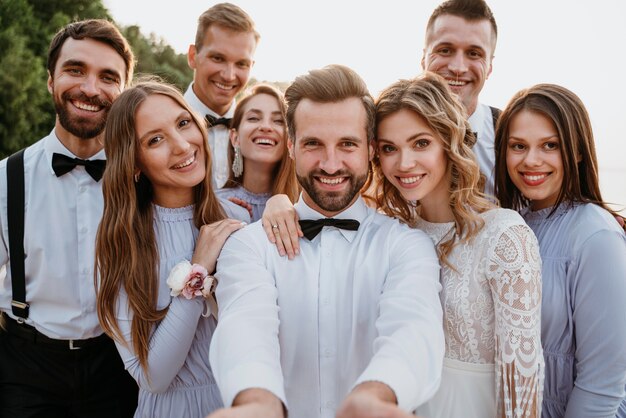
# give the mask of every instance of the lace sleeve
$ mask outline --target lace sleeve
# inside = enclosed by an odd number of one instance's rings
[[[495,350],[496,388],[499,416],[510,417],[540,417],[543,386],[543,355],[541,345],[540,315],[541,311],[541,261],[536,238],[528,226],[516,224],[508,227],[500,235],[495,237],[494,246],[489,258],[487,271],[495,308]]]

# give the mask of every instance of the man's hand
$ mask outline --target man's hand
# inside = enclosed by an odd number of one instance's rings
[[[396,400],[395,395],[389,387],[379,382],[365,382],[356,387],[347,397],[337,412],[336,418],[415,418],[415,416],[400,409],[396,404]]]
[[[220,409],[205,418],[256,418],[260,417],[267,418],[285,418],[286,414],[285,409],[281,401],[269,391],[262,389],[248,389],[241,392],[235,397],[232,407]]]

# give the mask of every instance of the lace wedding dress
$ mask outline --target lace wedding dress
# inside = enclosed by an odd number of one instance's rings
[[[442,290],[440,296],[444,313],[443,319],[446,347],[441,386],[435,396],[415,412],[419,415],[427,418],[473,417],[477,418],[500,417],[540,417],[543,382],[543,359],[540,338],[541,286],[541,262],[536,238],[517,212],[505,209],[493,209],[482,214],[485,225],[469,243],[458,242],[448,257],[449,266],[442,262],[441,278]],[[416,226],[426,232],[436,245],[448,239],[454,232],[454,223],[430,223],[418,218]]]

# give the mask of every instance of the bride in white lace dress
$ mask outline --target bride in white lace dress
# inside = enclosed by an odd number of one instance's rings
[[[543,359],[540,341],[541,264],[536,237],[516,212],[495,207],[479,190],[479,169],[470,148],[475,140],[464,115],[462,105],[453,97],[443,79],[435,75],[426,74],[412,80],[400,80],[383,91],[377,102],[377,134],[373,193],[375,202],[381,210],[425,231],[433,240],[440,255],[442,291],[440,295],[444,313],[446,348],[441,386],[434,398],[418,409],[417,414],[426,417],[540,417],[543,376]]]
[[[428,73],[412,80],[400,80],[383,91],[377,102],[377,135],[373,160],[374,176],[367,194],[380,210],[426,232],[432,238],[440,255],[442,290],[440,296],[443,307],[446,348],[441,385],[435,396],[416,411],[421,417],[436,418],[541,417],[544,364],[540,338],[541,285],[541,262],[536,237],[517,212],[497,207],[479,191],[480,172],[471,149],[475,139],[462,107],[440,76]],[[268,202],[262,218],[268,238],[291,258],[297,255],[299,230],[295,210],[285,195],[275,195]],[[269,225],[280,225],[280,233],[274,234]]]

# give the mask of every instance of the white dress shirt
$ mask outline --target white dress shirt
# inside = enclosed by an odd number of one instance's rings
[[[218,188],[222,188],[229,176],[230,172],[230,165],[228,160],[229,134],[229,129],[223,125],[216,125],[208,129],[208,143],[210,148],[212,159],[212,166],[213,184]],[[228,111],[223,115],[219,115],[204,104],[193,91],[193,83],[191,83],[183,96],[188,103],[203,119],[207,114],[219,118],[223,117],[232,119],[237,102],[233,101]]]
[[[47,336],[56,339],[83,339],[99,336],[102,332],[97,318],[94,279],[95,238],[103,208],[101,182],[94,181],[81,165],[61,177],[56,177],[51,165],[53,152],[76,157],[62,145],[54,132],[27,148],[24,154],[25,178],[25,225],[24,236],[26,291],[26,301],[30,303],[28,323]],[[12,293],[10,263],[8,251],[7,197],[6,158],[0,162],[0,266],[6,266],[5,275],[0,275],[0,309],[12,317],[11,308]],[[105,159],[104,151],[102,150],[88,159]]]
[[[487,105],[478,102],[475,112],[468,119],[473,131],[477,133],[477,141],[473,148],[473,151],[475,155],[481,171],[486,176],[485,193],[490,195],[494,195],[494,186],[495,174],[494,170],[495,164],[495,152],[494,147],[495,133],[491,108]]]
[[[240,391],[250,388],[264,388],[280,398],[287,407],[291,417],[303,418],[334,417],[337,408],[355,385],[367,381],[381,381],[393,390],[402,409],[411,411],[431,397],[439,386],[444,350],[441,307],[439,299],[439,265],[433,244],[423,232],[411,229],[371,209],[359,198],[354,204],[335,217],[355,219],[361,223],[357,232],[326,227],[311,242],[304,238],[300,242],[300,255],[293,260],[280,257],[274,245],[269,243],[259,220],[232,235],[222,250],[217,266],[219,315],[218,326],[211,344],[210,361],[225,404],[229,406]],[[323,217],[300,200],[295,207],[301,219],[318,219]]]

